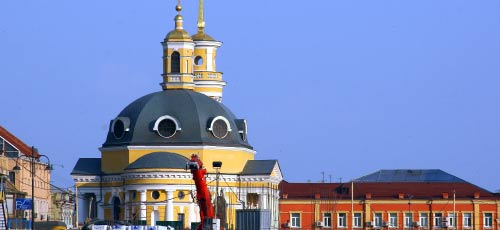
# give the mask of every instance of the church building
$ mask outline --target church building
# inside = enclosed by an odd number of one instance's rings
[[[278,202],[279,198],[278,187],[283,178],[277,160],[255,160],[256,152],[247,139],[247,120],[236,117],[222,102],[222,91],[226,83],[222,78],[222,73],[217,71],[215,60],[222,43],[205,33],[203,0],[200,0],[196,35],[190,35],[183,27],[182,7],[179,3],[176,7],[177,14],[174,19],[174,29],[167,34],[162,43],[163,63],[161,90],[144,96],[130,103],[110,121],[108,134],[104,143],[99,149],[101,153],[101,158],[79,158],[71,174],[76,183],[78,198],[78,224],[93,220],[120,221],[144,225],[156,225],[162,221],[179,223],[185,228],[190,228],[200,221],[199,210],[195,196],[196,190],[190,171],[185,169],[191,155],[197,154],[205,166],[208,174],[206,179],[214,204],[217,197],[216,214],[221,220],[221,225],[227,229],[236,229],[236,209],[258,209],[269,210],[271,228],[276,229],[280,227],[279,219]],[[214,162],[222,162],[221,167],[212,167]]]

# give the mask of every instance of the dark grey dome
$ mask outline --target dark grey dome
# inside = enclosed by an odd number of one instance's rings
[[[139,158],[127,167],[126,170],[139,169],[164,168],[173,169],[185,169],[186,165],[189,160],[185,157],[175,153],[167,152],[154,152],[143,156]]]
[[[183,146],[204,145],[252,148],[248,143],[246,139],[246,121],[242,119],[237,119],[230,110],[222,104],[203,94],[195,92],[191,90],[165,90],[141,97],[127,106],[115,119],[111,121],[108,135],[103,147],[127,146],[131,145],[144,146]],[[222,124],[226,123],[231,131],[227,132],[227,135],[221,135],[221,132],[214,132],[208,129],[213,126]],[[163,125],[164,136],[159,135],[159,127],[158,122],[160,118],[166,116],[176,121]],[[222,116],[225,122],[219,121]]]

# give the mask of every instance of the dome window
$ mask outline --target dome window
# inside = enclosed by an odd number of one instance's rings
[[[228,120],[225,118],[221,116],[216,116],[211,122],[208,130],[212,132],[213,135],[217,138],[221,139],[225,138],[230,131],[232,131]]]
[[[170,138],[174,136],[176,132],[181,130],[181,127],[179,126],[179,122],[174,118],[170,116],[166,115],[157,119],[154,126],[153,130],[157,132],[161,137],[166,138]]]
[[[203,64],[203,58],[200,56],[196,56],[194,60],[195,65],[199,66]]]
[[[238,129],[238,132],[242,141],[247,141],[247,123],[245,119],[236,119],[235,122]]]
[[[111,131],[116,139],[120,139],[124,137],[125,133],[129,131],[129,126],[130,122],[129,118],[125,117],[118,117],[112,121],[111,127]]]

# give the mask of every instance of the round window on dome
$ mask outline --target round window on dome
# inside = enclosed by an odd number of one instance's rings
[[[113,131],[114,135],[116,139],[120,139],[124,136],[125,132],[125,127],[123,121],[119,120],[116,120],[114,124]]]
[[[153,130],[157,132],[159,136],[163,137],[164,138],[169,138],[173,137],[176,133],[176,132],[181,130],[181,128],[178,121],[173,117],[168,115],[164,115],[164,116],[159,117],[156,121],[154,125]]]
[[[226,123],[222,120],[218,119],[220,120],[216,120],[213,125],[212,132],[214,136],[221,139],[225,137],[226,136],[228,132],[228,128]]]
[[[221,116],[217,116],[219,117],[216,117],[212,120],[208,129],[210,131],[211,131],[214,137],[221,139],[225,138],[231,130],[231,128],[228,120],[225,118]]]
[[[160,121],[158,125],[158,130],[157,130],[159,135],[165,138],[169,138],[175,135],[177,128],[176,124],[172,119],[168,119],[168,118]]]
[[[200,56],[196,56],[194,60],[196,66],[197,65],[198,66],[203,64],[203,58]]]

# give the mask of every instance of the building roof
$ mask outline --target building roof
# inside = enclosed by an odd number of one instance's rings
[[[214,41],[216,40],[207,34],[203,32],[199,32],[193,35],[192,36],[192,40],[195,41]]]
[[[466,181],[438,169],[396,169],[392,170],[380,170],[371,174],[361,177],[355,180],[357,182],[433,182],[466,182]]]
[[[189,159],[185,157],[175,153],[167,152],[154,152],[143,156],[139,158],[128,166],[125,170],[140,169],[162,168],[171,169],[184,169]]]
[[[401,182],[393,183],[377,182],[375,183],[354,183],[354,199],[358,199],[362,200],[366,199],[369,193],[372,200],[383,199],[400,199],[398,195],[402,194],[405,200],[409,193],[413,199],[443,199],[443,193],[447,193],[451,200],[455,191],[456,199],[474,199],[475,193],[482,199],[486,198],[495,199],[500,199],[495,194],[469,183],[443,183]],[[322,199],[351,199],[351,184],[347,183],[343,184],[339,183],[291,183],[284,181],[280,184],[280,190],[282,199],[286,193],[287,199],[312,199],[318,193]]]
[[[280,185],[281,198],[286,197],[289,199],[309,199],[314,198],[316,194],[320,195],[321,199],[351,199],[351,194],[353,191],[354,199],[362,200],[367,199],[377,200],[378,199],[402,199],[407,199],[408,195],[412,195],[412,199],[426,199],[430,200],[437,199],[445,199],[443,194],[448,194],[450,200],[453,198],[453,193],[455,193],[457,199],[473,199],[476,197],[500,200],[499,196],[484,189],[440,170],[410,170],[413,171],[421,171],[425,176],[426,172],[432,175],[441,175],[449,180],[439,179],[432,177],[429,179],[420,179],[420,181],[412,181],[402,177],[406,180],[399,179],[395,179],[400,177],[388,177],[393,179],[391,182],[386,182],[387,179],[373,180],[367,180],[382,171],[405,171],[403,170],[382,170],[361,178],[366,180],[355,180],[354,182],[342,183],[291,183],[284,180]],[[390,173],[382,175],[392,175]]]
[[[110,147],[134,145],[139,146],[191,146],[208,145],[215,146],[252,148],[248,143],[238,132],[237,119],[231,111],[221,103],[203,94],[189,90],[165,90],[141,97],[127,106],[124,110],[120,112],[116,119],[123,118],[126,122],[125,132],[123,136],[119,138],[115,137],[111,125],[105,142],[102,147]],[[177,120],[180,129],[172,137],[168,138],[161,137],[154,129],[155,122],[161,117],[167,115]],[[212,120],[219,116],[224,117],[229,124],[231,131],[223,138],[216,138],[208,129]]]
[[[79,158],[71,173],[71,175],[100,175],[102,171],[101,170],[101,158]]]
[[[179,42],[192,41],[192,39],[188,32],[182,29],[176,29],[169,32],[164,39],[164,42]]]
[[[29,157],[31,157],[32,151],[31,147],[26,144],[18,138],[15,136],[2,126],[0,124],[0,136],[2,137],[6,140],[12,145],[16,148],[23,154]],[[35,157],[37,158],[39,157],[39,153],[35,152]]]
[[[247,161],[241,175],[270,175],[272,172],[277,163],[277,160],[250,160],[248,161]]]

